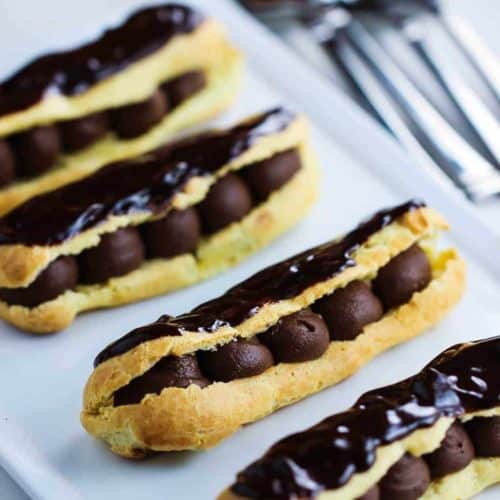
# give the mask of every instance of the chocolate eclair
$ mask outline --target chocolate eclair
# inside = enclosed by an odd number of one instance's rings
[[[433,360],[419,373],[398,383],[365,393],[349,410],[331,416],[309,429],[287,437],[275,444],[258,460],[239,473],[234,484],[220,496],[220,500],[239,499],[310,499],[314,498],[346,500],[362,499],[383,500],[450,500],[470,498],[500,479],[500,336],[490,339],[460,344],[450,348]]]
[[[440,215],[416,200],[379,212],[344,236],[310,249],[265,269],[232,288],[222,295],[197,307],[191,312],[175,317],[164,316],[153,323],[136,329],[105,348],[96,358],[94,371],[86,384],[81,422],[88,432],[107,442],[115,453],[132,458],[144,457],[148,452],[207,448],[213,446],[242,426],[346,378],[380,352],[417,335],[438,322],[461,297],[465,283],[465,265],[454,249],[438,251],[434,246],[435,236],[448,226]],[[173,372],[171,360],[180,358],[190,360],[191,371],[185,375]]]
[[[228,40],[221,26],[216,21],[189,7],[174,2],[143,9],[133,14],[120,25],[106,31],[99,38],[72,50],[48,54],[37,58],[0,83],[0,214],[5,213],[33,196],[56,188],[86,176],[106,164],[144,153],[161,145],[176,132],[212,117],[230,105],[239,87],[241,72],[241,56]]]
[[[293,225],[305,214],[316,198],[318,170],[315,157],[308,143],[308,128],[305,119],[282,108],[277,108],[252,117],[230,129],[208,132],[168,145],[142,156],[106,166],[86,178],[33,198],[0,218],[0,317],[23,329],[39,333],[56,331],[67,327],[80,311],[114,306],[156,295],[196,282],[237,263]]]

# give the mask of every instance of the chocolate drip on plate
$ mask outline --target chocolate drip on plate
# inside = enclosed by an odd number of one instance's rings
[[[201,23],[204,16],[188,7],[177,4],[169,4],[141,10],[133,14],[121,25],[104,33],[99,39],[73,50],[45,55],[36,59],[0,84],[0,116],[20,111],[33,106],[49,94],[76,95],[85,92],[88,88],[122,70],[129,65],[159,49],[169,41],[173,36],[193,32]]]
[[[284,439],[276,444],[260,459],[241,472],[232,488],[235,493],[250,498],[312,498],[325,489],[335,489],[345,485],[355,473],[366,471],[373,465],[377,448],[403,438],[416,430],[431,426],[442,416],[457,417],[464,413],[488,409],[498,406],[500,402],[500,336],[491,339],[453,346],[435,359],[418,374],[399,383],[369,392],[362,396],[350,410],[331,416],[312,428]]]
[[[208,133],[170,145],[134,159],[108,165],[87,178],[33,198],[0,219],[0,244],[49,245],[60,243],[104,221],[108,217],[143,211],[158,213],[166,209],[176,193],[181,190],[191,177],[211,174],[247,150],[261,137],[279,132],[287,128],[295,118],[294,114],[282,108],[276,108],[260,115],[238,126],[226,131]]]
[[[187,331],[206,333],[213,332],[223,325],[237,325],[255,314],[264,305],[293,297],[315,284],[331,278],[345,269],[357,265],[351,256],[369,237],[408,212],[425,205],[420,201],[412,200],[401,205],[379,212],[342,238],[313,248],[263,270],[231,289],[223,295],[199,306],[191,312],[163,322],[159,321],[151,325],[136,329],[110,345],[96,357],[95,366],[110,358],[124,353],[143,342],[166,336],[179,335]]]

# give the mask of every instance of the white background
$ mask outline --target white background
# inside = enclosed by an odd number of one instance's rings
[[[187,290],[116,310],[84,315],[66,333],[46,338],[25,336],[0,324],[0,404],[33,434],[35,442],[47,455],[49,461],[76,486],[85,498],[211,498],[231,481],[236,471],[258,456],[273,442],[284,435],[312,424],[329,413],[343,409],[367,389],[395,381],[416,371],[440,350],[457,341],[494,335],[498,332],[500,289],[489,273],[469,258],[469,288],[464,300],[451,317],[437,329],[412,342],[385,354],[348,381],[246,428],[214,450],[206,453],[186,453],[166,455],[141,463],[132,463],[116,458],[81,430],[78,420],[82,388],[90,371],[93,357],[107,343],[137,325],[153,319],[165,312],[180,313],[213,296],[265,265],[347,229],[372,210],[408,197],[408,190],[395,184],[393,179],[386,185],[374,176],[369,168],[358,163],[353,156],[360,157],[360,151],[343,152],[326,134],[316,131],[313,139],[324,168],[321,199],[308,219],[287,235],[233,271]],[[5,75],[21,61],[43,50],[67,46],[99,31],[101,27],[122,16],[129,6],[140,2],[119,0],[107,1],[89,0],[85,2],[0,2],[0,42],[3,46],[0,74]],[[266,107],[281,100],[304,110],[308,103],[291,101],[272,88],[273,80],[262,81],[250,72],[244,92],[237,105],[222,121],[227,124],[249,112]],[[499,2],[494,0],[456,1],[494,47],[500,48],[498,29],[500,23]],[[396,161],[389,150],[366,136],[357,139],[363,150],[389,163]],[[338,120],[338,139],[345,146],[351,145],[346,135],[356,138],[354,111]],[[0,472],[0,499],[18,500],[26,496]],[[197,3],[216,9],[219,2],[205,0]],[[491,500],[500,494],[498,488],[482,496]],[[231,34],[241,46],[249,41],[240,39],[236,29]],[[417,184],[414,195],[426,195]],[[335,108],[331,115],[337,119]]]

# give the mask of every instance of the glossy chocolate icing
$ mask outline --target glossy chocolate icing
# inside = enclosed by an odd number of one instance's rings
[[[108,165],[87,178],[33,198],[0,219],[0,244],[53,245],[69,239],[84,230],[97,225],[110,216],[142,211],[157,213],[166,209],[172,198],[192,177],[209,175],[248,149],[261,137],[284,130],[295,118],[294,114],[282,108],[275,108],[227,131],[211,132],[164,147],[141,157]]]
[[[205,333],[212,332],[224,325],[236,325],[255,314],[265,304],[294,297],[310,286],[331,278],[345,269],[357,265],[351,256],[370,236],[409,211],[425,205],[419,201],[413,200],[401,205],[379,212],[342,238],[313,248],[263,270],[228,291],[223,295],[199,306],[189,313],[163,321],[159,320],[151,325],[136,329],[110,345],[96,357],[95,366],[110,358],[121,354],[144,342],[165,336],[180,335],[186,331]]]
[[[203,16],[189,7],[173,3],[165,5],[147,8],[134,13],[122,25],[107,31],[98,39],[73,50],[45,55],[34,60],[0,84],[0,116],[20,111],[34,105],[49,94],[77,95],[84,92],[93,85],[111,76],[129,65],[159,49],[175,35],[192,32],[203,20]]]
[[[377,448],[403,438],[415,430],[431,426],[442,416],[456,417],[464,413],[488,409],[498,406],[500,402],[500,337],[454,346],[437,357],[418,374],[399,383],[369,392],[362,396],[349,411],[331,416],[312,428],[284,439],[276,444],[260,459],[241,472],[232,488],[235,493],[250,498],[313,498],[324,489],[336,489],[347,483],[353,474],[368,470],[374,462]]]

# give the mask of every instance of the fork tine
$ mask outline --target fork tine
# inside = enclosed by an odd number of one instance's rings
[[[378,117],[395,136],[442,186],[450,187],[450,183],[436,163],[415,137],[409,127],[394,109],[388,95],[388,87],[381,82],[379,75],[375,74],[372,67],[357,52],[354,44],[347,35],[347,28],[352,21],[351,16],[339,9],[334,9],[326,14],[315,18],[315,22],[309,22],[308,26],[312,31],[314,36],[323,46],[331,57],[340,63],[340,67],[349,77],[375,110]],[[466,182],[452,163],[445,171],[471,198],[478,200],[493,195],[500,191],[500,177],[493,169],[495,179],[485,178],[486,186],[479,181],[472,183]]]
[[[467,143],[434,108],[385,52],[379,44],[365,28],[355,19],[344,28],[350,41],[359,53],[371,68],[373,73],[412,121],[422,135],[439,157],[441,165],[453,179],[461,184],[471,198],[478,200],[500,193],[500,173]]]
[[[337,35],[324,42],[323,46],[328,53],[335,61],[348,78],[356,87],[373,110],[380,121],[411,154],[443,188],[454,191],[454,185],[414,136],[410,129],[394,108],[392,102],[384,89],[373,75],[371,70],[355,50],[347,38]]]
[[[455,104],[465,120],[486,149],[497,169],[500,165],[500,124],[494,115],[470,87],[466,84],[450,62],[440,51],[435,50],[429,42],[425,34],[427,25],[425,19],[420,16],[413,16],[400,25],[401,31],[415,51],[428,67],[448,95]]]
[[[443,8],[439,17],[450,36],[462,50],[472,64],[480,75],[495,97],[498,103],[500,103],[500,65],[496,57],[490,49],[485,45],[466,20],[459,16],[450,12],[445,8]]]

